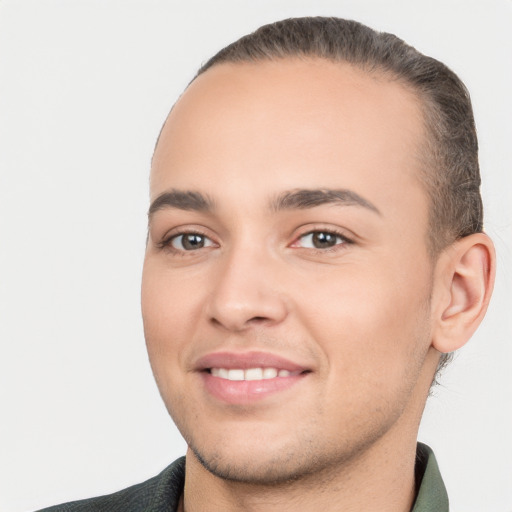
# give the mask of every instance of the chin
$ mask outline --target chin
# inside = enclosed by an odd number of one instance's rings
[[[316,480],[322,474],[321,481],[326,481],[339,472],[340,467],[350,463],[369,447],[379,434],[375,431],[367,438],[342,436],[329,440],[326,436],[308,435],[303,431],[289,432],[276,437],[251,435],[243,439],[226,435],[223,440],[201,439],[202,443],[194,443],[194,439],[189,439],[190,454],[211,474],[227,481],[263,486],[280,484],[285,485],[300,481],[305,483],[313,474]]]
[[[233,454],[209,453],[203,453],[191,446],[191,451],[204,468],[212,474],[227,481],[257,485],[274,485],[297,481],[311,474],[320,472],[325,466],[325,461],[320,460],[305,453],[298,454],[296,450],[294,454],[281,453],[272,455],[264,453],[251,452],[244,455],[233,456]]]

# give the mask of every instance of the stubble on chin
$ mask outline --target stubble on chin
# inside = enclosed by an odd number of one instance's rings
[[[357,462],[374,442],[383,435],[384,431],[375,426],[374,430],[358,440],[350,442],[346,439],[337,439],[336,445],[324,441],[319,444],[318,439],[308,439],[307,436],[293,435],[287,444],[270,454],[264,452],[266,443],[262,440],[263,449],[259,454],[257,448],[253,448],[253,453],[247,452],[242,456],[234,453],[233,447],[219,445],[213,450],[200,450],[194,442],[188,442],[190,454],[211,474],[225,481],[259,487],[292,487],[299,482],[301,486],[307,486],[309,481],[315,489],[339,478],[340,472],[349,471],[352,464]]]

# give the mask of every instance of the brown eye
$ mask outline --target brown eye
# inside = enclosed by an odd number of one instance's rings
[[[347,239],[338,234],[326,231],[314,231],[304,235],[299,239],[300,247],[318,249],[328,249],[333,247],[347,242]]]
[[[320,232],[312,234],[312,243],[315,248],[327,248],[336,245],[337,241],[337,236],[330,233]]]
[[[213,242],[208,238],[206,236],[194,233],[185,233],[176,236],[172,238],[170,245],[174,248],[178,250],[187,251],[191,251],[201,249],[205,247],[213,246]]]

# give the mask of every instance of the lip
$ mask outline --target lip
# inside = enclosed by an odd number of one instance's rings
[[[252,351],[243,353],[222,352],[212,353],[202,357],[197,362],[195,367],[204,384],[205,391],[211,396],[223,403],[230,404],[247,405],[264,399],[270,396],[290,389],[304,379],[311,372],[308,368],[277,355],[263,352]],[[257,368],[260,367],[267,367],[285,370],[293,374],[285,377],[277,377],[268,379],[235,381],[213,376],[208,370],[212,368],[241,369]]]
[[[212,368],[219,368],[236,369],[234,368],[246,369],[258,367],[272,367],[285,370],[292,372],[303,372],[309,369],[287,359],[277,355],[270,353],[255,351],[241,353],[231,352],[219,352],[208,354],[197,360],[194,368],[198,371],[203,371]]]

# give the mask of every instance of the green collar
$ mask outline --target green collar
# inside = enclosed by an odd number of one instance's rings
[[[449,512],[449,503],[447,494],[434,453],[427,445],[418,442],[417,446],[416,465],[416,474],[417,484],[419,487],[415,503],[411,512]]]

